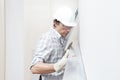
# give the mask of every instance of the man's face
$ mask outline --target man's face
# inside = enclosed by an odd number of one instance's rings
[[[59,23],[58,28],[58,32],[60,33],[62,37],[66,37],[69,32],[71,31],[72,27],[63,25],[62,23]]]

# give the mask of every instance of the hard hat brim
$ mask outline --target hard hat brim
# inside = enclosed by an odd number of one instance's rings
[[[66,26],[70,27],[74,27],[78,24],[75,22],[60,22]]]

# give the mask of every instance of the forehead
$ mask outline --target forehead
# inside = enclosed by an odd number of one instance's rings
[[[61,23],[59,24],[65,28],[70,29],[74,27],[70,26],[67,26]]]
[[[64,28],[68,29],[72,29],[72,27],[68,26],[64,26]]]

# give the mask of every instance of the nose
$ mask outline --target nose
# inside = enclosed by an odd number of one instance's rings
[[[70,26],[67,30],[69,33],[71,31],[71,27]]]
[[[67,32],[70,32],[71,29],[67,29]]]

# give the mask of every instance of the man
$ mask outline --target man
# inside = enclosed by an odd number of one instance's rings
[[[74,21],[74,16],[71,9],[67,7],[63,7],[57,10],[55,15],[54,16],[54,27],[48,32],[41,37],[36,50],[35,53],[33,60],[32,59],[31,72],[34,74],[40,74],[42,76],[42,80],[62,80],[64,70],[64,66],[65,66],[68,54],[64,53],[64,51],[67,40],[66,36],[68,35],[71,30],[76,24]]]

